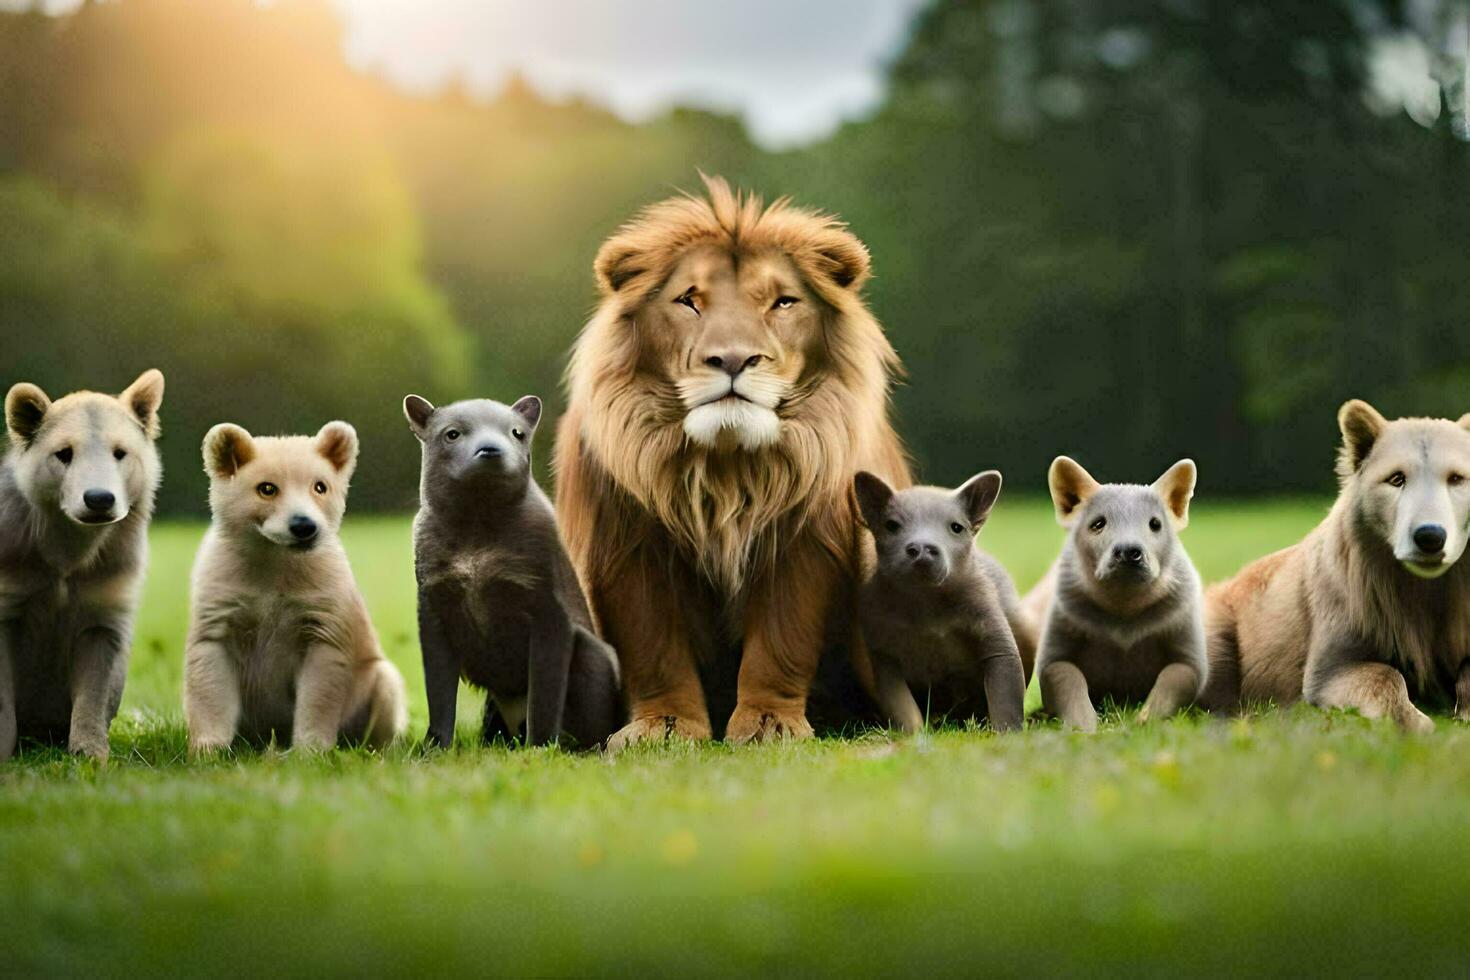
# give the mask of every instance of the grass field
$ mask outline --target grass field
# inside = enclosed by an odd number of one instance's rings
[[[636,749],[616,759],[476,747],[467,726],[453,752],[338,753],[318,760],[271,752],[187,765],[178,702],[187,572],[202,527],[168,524],[155,529],[153,567],[109,767],[41,751],[0,767],[0,961],[8,975],[80,973],[367,974],[462,970],[525,975],[656,972],[819,974],[1123,972],[1464,972],[1460,930],[1470,888],[1470,730],[1442,719],[1434,736],[1414,741],[1355,717],[1299,708],[1233,720],[1195,716],[1142,728],[1115,712],[1090,739],[1037,722],[1022,736],[953,729],[910,739],[885,734],[739,749],[681,744]],[[426,723],[415,635],[407,521],[349,518],[348,546],[386,647],[409,679],[417,734]],[[1323,512],[1322,502],[1198,506],[1184,540],[1209,580],[1301,535]],[[1043,501],[1009,501],[981,538],[1027,584],[1041,574],[1061,538]]]

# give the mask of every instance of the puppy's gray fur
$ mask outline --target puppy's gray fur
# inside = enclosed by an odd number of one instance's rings
[[[19,736],[67,744],[71,751],[106,760],[109,753],[108,732],[120,704],[129,658],[133,622],[146,564],[148,527],[161,469],[155,445],[164,380],[160,372],[150,369],[119,396],[76,392],[53,402],[36,385],[16,384],[4,404],[11,447],[0,470],[0,761],[13,755]]]
[[[1152,486],[1097,483],[1078,463],[1059,456],[1050,467],[1049,484],[1059,521],[1070,530],[1059,559],[1028,605],[1046,607],[1037,667],[1045,710],[1062,718],[1064,725],[1092,733],[1097,725],[1095,705],[1107,696],[1117,701],[1145,701],[1140,720],[1167,717],[1192,703],[1204,685],[1207,673],[1200,578],[1176,535],[1186,525],[1197,472],[1192,461],[1180,460]]]
[[[417,395],[406,397],[403,410],[423,449],[420,508],[414,526],[420,633],[430,717],[428,739],[448,746],[454,737],[457,689],[460,678],[488,692],[482,731],[484,738],[515,738],[523,726],[530,745],[554,744],[564,733],[582,747],[600,746],[623,722],[617,661],[613,649],[596,635],[586,599],[561,539],[551,504],[531,474],[531,443],[541,412],[540,399],[529,395],[509,406],[489,400],[468,400],[437,408]]]
[[[855,476],[854,491],[863,521],[875,537],[876,566],[860,590],[860,620],[874,672],[874,693],[890,720],[909,732],[923,728],[924,719],[913,692],[918,689],[933,714],[986,717],[995,730],[1012,730],[1022,726],[1026,675],[1035,645],[1013,583],[999,563],[976,547],[975,535],[987,519],[1001,488],[1001,474],[988,470],[953,491],[935,487],[916,487],[896,492],[876,475],[862,471]]]

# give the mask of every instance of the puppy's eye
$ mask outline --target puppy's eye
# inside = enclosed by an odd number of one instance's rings
[[[454,441],[460,438],[461,433],[455,429],[447,429],[444,434],[445,439],[449,441]]]
[[[518,428],[512,428],[511,431],[512,436],[519,441],[523,441],[525,436],[524,431]]]
[[[1404,486],[1406,482],[1406,475],[1402,472],[1395,472],[1385,481],[1393,487],[1400,488]]]
[[[1157,533],[1162,530],[1162,522],[1157,516],[1150,519],[1149,525],[1150,530]]]
[[[964,534],[965,528],[961,523],[953,522],[950,526],[951,531],[956,535]]]
[[[898,532],[901,528],[901,523],[893,519],[888,519],[884,525],[886,530],[891,533]]]
[[[116,448],[113,453],[114,459],[118,461],[125,459],[127,455],[127,451],[121,448]]]
[[[71,447],[65,447],[54,454],[56,458],[64,465],[68,465],[72,461],[73,455],[73,451]]]
[[[317,481],[313,487],[314,491],[319,495],[325,495],[328,491],[328,487],[326,483],[322,481]]]
[[[698,315],[700,312],[695,300],[694,295],[695,291],[694,287],[691,287],[675,299],[675,302],[685,306],[693,311]]]
[[[1093,533],[1099,533],[1107,526],[1107,521],[1105,517],[1099,517],[1090,523],[1089,528]]]
[[[274,497],[279,492],[278,488],[275,484],[268,482],[261,482],[256,488],[259,495],[267,498]]]
[[[1464,482],[1465,478],[1462,474],[1454,473],[1449,475],[1447,483],[1451,486],[1459,486]]]
[[[783,310],[791,308],[800,301],[797,297],[787,295],[783,295],[776,299],[772,308],[774,310]]]

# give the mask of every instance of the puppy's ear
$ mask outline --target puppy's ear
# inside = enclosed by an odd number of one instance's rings
[[[1188,525],[1188,508],[1196,486],[1197,470],[1195,463],[1190,459],[1182,459],[1172,466],[1151,486],[1164,502],[1169,513],[1175,530],[1181,530]]]
[[[1358,470],[1371,452],[1374,445],[1388,423],[1381,414],[1365,401],[1354,399],[1343,404],[1338,413],[1338,420],[1343,439],[1343,443],[1338,466],[1339,474],[1344,477],[1350,476]]]
[[[867,471],[859,471],[854,478],[853,489],[862,522],[871,529],[877,530],[881,524],[884,511],[894,495],[892,487],[881,478]]]
[[[333,465],[336,470],[345,477],[350,476],[355,466],[359,449],[359,443],[356,431],[350,424],[342,421],[332,421],[323,426],[315,436],[315,445],[318,452]]]
[[[22,446],[28,446],[43,423],[45,415],[51,405],[51,400],[38,386],[27,383],[18,383],[9,390],[5,402],[5,415],[7,428],[13,441]]]
[[[957,489],[956,493],[965,508],[972,531],[977,530],[985,523],[999,495],[1002,484],[1002,476],[998,471],[993,470],[983,472],[973,477]]]
[[[203,439],[202,450],[205,472],[212,478],[226,479],[234,476],[238,470],[255,458],[256,448],[250,433],[240,426],[230,423],[220,423],[211,428]]]
[[[436,407],[426,399],[415,394],[411,394],[405,397],[403,404],[403,410],[411,429],[419,440],[424,442]]]
[[[150,439],[157,439],[160,433],[158,414],[164,391],[164,377],[160,370],[150,369],[142,374],[126,389],[117,397],[138,421]]]
[[[526,422],[529,428],[534,431],[539,422],[542,412],[542,400],[536,395],[526,395],[515,402],[511,407],[513,412],[521,416]]]
[[[1470,412],[1460,417],[1457,424],[1461,427],[1470,430]]]
[[[1091,495],[1096,492],[1100,485],[1082,466],[1067,456],[1058,456],[1052,463],[1048,473],[1048,483],[1058,522],[1066,528],[1075,520],[1077,512]]]

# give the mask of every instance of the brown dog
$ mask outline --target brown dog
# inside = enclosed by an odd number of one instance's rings
[[[1364,401],[1348,401],[1338,413],[1344,443],[1339,457],[1340,495],[1328,517],[1299,544],[1256,561],[1206,595],[1211,679],[1201,703],[1216,709],[1232,709],[1245,702],[1306,700],[1322,707],[1354,708],[1369,718],[1388,717],[1407,730],[1431,731],[1434,723],[1411,702],[1410,692],[1432,703],[1456,701],[1456,716],[1470,721],[1470,572],[1462,561],[1470,523],[1470,413],[1455,422],[1439,419],[1387,420]]]
[[[569,371],[570,405],[560,424],[556,452],[558,517],[602,633],[620,654],[631,719],[609,746],[673,734],[706,739],[712,732],[700,667],[712,668],[724,652],[740,650],[735,706],[724,733],[733,742],[812,734],[805,703],[824,645],[834,629],[853,635],[851,597],[857,570],[857,521],[848,490],[854,473],[866,468],[901,488],[910,482],[904,454],[888,419],[888,390],[898,359],[860,296],[870,265],[864,245],[835,220],[779,201],[767,208],[710,178],[707,199],[683,196],[652,206],[606,241],[594,262],[602,303],[576,344]]]

